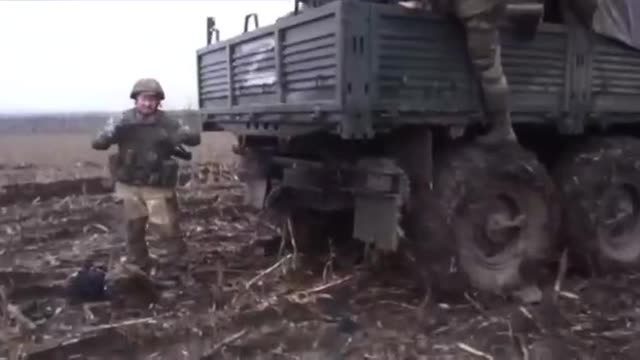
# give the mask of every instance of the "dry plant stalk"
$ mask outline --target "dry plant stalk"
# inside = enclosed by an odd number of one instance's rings
[[[156,323],[158,318],[162,317],[167,314],[162,314],[155,317],[150,317],[142,318],[127,320],[120,322],[88,327],[83,330],[85,331],[92,331],[117,328],[131,325],[145,323]]]
[[[353,278],[353,274],[348,276],[344,277],[335,281],[307,290],[301,292],[301,293],[310,294],[322,291],[327,289],[341,284]]]
[[[9,303],[7,306],[7,311],[8,315],[12,315],[16,320],[18,322],[22,325],[29,330],[33,330],[37,328],[36,324],[32,322],[29,318],[27,318],[17,306]]]
[[[86,320],[90,322],[94,321],[96,317],[95,316],[88,305],[84,303],[83,308],[83,313]]]
[[[205,355],[200,358],[202,359],[208,359],[213,357],[213,355],[223,347],[237,340],[245,335],[248,331],[248,329],[246,329],[239,331],[239,332],[227,337],[218,343],[214,345],[212,349]]]
[[[530,319],[530,320],[534,320],[534,319],[533,315],[525,308],[526,307],[520,306],[519,309],[524,315],[526,317]]]
[[[467,300],[479,313],[487,318],[491,318],[478,302],[474,299],[466,292],[465,291],[464,295]]]
[[[9,327],[9,322],[8,305],[9,305],[7,296],[6,295],[4,286],[0,286],[0,309],[2,312],[2,319],[1,317],[2,322],[2,324],[1,322],[2,327]]]
[[[297,250],[297,241],[296,241],[290,216],[288,216],[287,219],[287,229],[288,237],[291,242],[291,243],[293,250],[293,260],[292,265],[295,270],[298,251]]]
[[[431,296],[432,288],[428,286],[427,292],[424,297],[423,299],[418,306],[416,310],[416,315],[420,322],[424,321],[426,314],[427,310],[427,306],[431,300]]]
[[[460,342],[456,344],[462,350],[472,354],[483,358],[489,360],[494,360],[493,356],[490,355],[474,348],[470,346]]]
[[[299,302],[301,297],[308,297],[308,296],[316,293],[321,292],[332,287],[339,285],[353,278],[353,274],[348,276],[344,277],[335,281],[325,284],[309,289],[301,291],[298,291],[286,296],[290,301],[294,301]]]
[[[568,266],[568,249],[565,249],[562,253],[558,269],[558,274],[554,286],[554,290],[553,297],[554,301],[557,300],[558,296],[562,296],[569,299],[578,300],[579,296],[570,292],[562,290],[562,283],[566,277],[566,274]]]
[[[569,299],[576,300],[580,299],[579,298],[579,296],[573,293],[565,291],[561,291],[557,294],[559,295]]]
[[[560,292],[561,290],[562,282],[563,282],[566,275],[568,264],[568,249],[565,248],[562,253],[560,260],[557,277],[554,286],[554,290],[556,294]]]
[[[322,276],[323,282],[326,282],[329,275],[333,276],[334,262],[336,257],[334,244],[333,243],[333,239],[331,236],[328,240],[329,250],[329,257],[327,261],[324,266]]]
[[[245,288],[248,289],[256,282],[266,275],[272,272],[276,269],[286,261],[292,257],[292,254],[288,254],[288,255],[282,258],[273,265],[270,267],[264,270],[257,275],[253,278],[248,281],[245,285]]]
[[[523,358],[523,360],[530,360],[529,350],[528,349],[526,343],[525,338],[522,334],[518,334],[516,338],[517,338],[518,342],[519,343]]]

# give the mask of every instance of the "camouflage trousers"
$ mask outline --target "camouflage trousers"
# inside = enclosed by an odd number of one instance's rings
[[[463,24],[466,33],[467,49],[476,74],[479,78],[484,97],[486,109],[490,116],[508,117],[509,107],[508,95],[509,91],[507,79],[502,66],[498,24],[505,11],[505,5],[494,1],[495,5],[489,9],[481,12],[473,11],[462,6],[456,9],[456,14]],[[477,3],[481,0],[471,0]],[[470,2],[465,0],[460,3]]]
[[[186,245],[181,236],[178,215],[179,211],[176,193],[174,189],[170,189],[144,186],[135,186],[117,182],[115,186],[115,196],[122,202],[122,214],[124,218],[128,261],[146,270],[150,267],[150,260],[146,237],[147,225],[158,234],[161,241],[169,254],[175,256],[183,254],[186,250]]]

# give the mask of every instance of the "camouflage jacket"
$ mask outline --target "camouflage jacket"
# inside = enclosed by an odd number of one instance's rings
[[[177,163],[172,157],[176,147],[180,145],[195,146],[199,145],[201,140],[199,132],[193,131],[179,120],[171,118],[163,111],[156,112],[152,119],[143,120],[135,109],[129,109],[118,116],[109,119],[93,140],[92,147],[97,150],[107,150],[112,145],[118,145],[118,152],[109,158],[109,165],[112,176],[118,181],[133,185],[140,185],[170,187],[174,185],[177,180]]]

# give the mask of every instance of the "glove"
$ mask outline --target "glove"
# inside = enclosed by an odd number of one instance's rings
[[[106,123],[103,129],[102,133],[106,136],[111,137],[115,137],[122,126],[122,117],[110,117]]]
[[[190,146],[198,145],[200,141],[199,134],[193,131],[186,125],[180,123],[180,125],[175,131],[171,132],[169,136],[171,143],[175,146],[182,145],[184,144]]]
[[[117,138],[119,134],[122,123],[122,117],[110,117],[107,121],[104,127],[99,131],[97,135],[92,142],[92,147],[97,150],[104,150],[108,149],[111,145],[117,142]]]

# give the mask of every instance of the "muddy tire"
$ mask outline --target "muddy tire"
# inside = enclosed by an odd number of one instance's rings
[[[564,237],[567,241],[573,264],[582,269],[597,273],[639,268],[640,262],[640,161],[640,140],[629,137],[612,137],[608,138],[592,138],[567,152],[555,167],[554,176],[563,200]]]
[[[434,253],[426,256],[441,264],[437,267],[439,281],[453,282],[449,277],[454,275],[459,283],[455,286],[499,293],[503,293],[537,281],[542,274],[543,264],[550,259],[555,247],[559,210],[552,182],[545,169],[532,154],[516,145],[510,145],[498,149],[470,146],[453,149],[435,162],[435,186],[429,201],[430,210],[425,213],[425,223],[431,223],[425,251]],[[434,214],[443,214],[440,220],[434,222]]]

